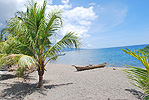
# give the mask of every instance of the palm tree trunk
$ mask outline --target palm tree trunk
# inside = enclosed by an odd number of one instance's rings
[[[38,67],[38,71],[39,79],[38,88],[43,89],[43,78],[44,70],[44,66],[42,66],[40,67],[42,68]]]

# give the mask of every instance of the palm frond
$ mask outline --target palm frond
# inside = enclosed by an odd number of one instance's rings
[[[36,60],[32,57],[27,55],[22,55],[19,59],[17,64],[18,66],[16,74],[17,75],[21,77],[22,76],[25,74],[31,73],[32,72],[36,70],[37,70],[37,64],[38,64]]]
[[[6,48],[9,46],[7,43],[2,41],[1,43],[0,41],[0,53],[5,53]]]
[[[42,51],[46,48],[44,48],[45,44],[49,44],[44,42],[46,42],[50,40],[46,37],[52,36],[54,32],[55,34],[56,30],[57,30],[61,27],[62,23],[61,14],[62,10],[57,10],[59,11],[52,12],[48,14],[48,19],[49,19],[46,24],[45,34],[42,35],[43,39],[42,37],[43,40],[39,41],[42,43],[41,52],[44,52]]]
[[[9,33],[13,34],[14,35],[20,35],[18,36],[22,35],[25,35],[26,30],[27,32],[27,27],[25,23],[22,18],[18,17],[13,17],[15,18],[10,18],[7,22],[7,27],[10,27],[8,29]]]
[[[45,67],[47,65],[49,61],[56,61],[59,55],[56,55],[51,57],[51,55],[46,57],[49,59],[45,62]]]
[[[136,51],[133,52],[130,50],[126,48],[121,50],[125,51],[124,52],[134,57],[142,63],[149,73],[149,63],[148,59],[145,55],[144,52],[140,51],[142,50],[137,50],[137,53],[134,52]]]
[[[149,93],[149,72],[148,74],[147,70],[140,68],[135,67],[127,65],[129,68],[124,70],[124,71],[128,73],[127,75],[130,80],[131,78],[131,83],[136,86],[140,88],[146,92],[148,95]]]
[[[147,45],[147,46],[141,49],[141,51],[143,51],[149,59],[149,45]]]
[[[17,69],[16,75],[20,76],[20,77],[25,74],[28,73],[33,72],[31,71],[36,70],[38,62],[37,64],[37,61],[34,59],[35,58],[27,55],[19,54],[8,54],[10,55],[5,54],[1,54],[0,60],[0,64],[7,65],[7,64],[14,65]]]
[[[19,41],[21,40],[14,38],[16,37],[9,36],[5,42],[6,43],[2,43],[6,45],[3,45],[0,43],[1,48],[5,48],[0,50],[2,50],[2,52],[5,52],[7,54],[23,54],[31,56],[34,56],[35,54],[35,52],[28,43],[24,44],[24,43],[21,42],[23,41]]]
[[[145,69],[135,67],[127,65],[129,68],[124,70],[124,71],[128,73],[127,75],[129,79],[131,79],[132,82],[131,83],[136,86],[140,88],[145,91],[145,93],[149,95],[149,65],[148,58],[147,58],[145,53],[141,50],[137,50],[137,54],[135,51],[133,52],[130,50],[126,48],[121,50],[125,51],[124,52],[136,58],[137,59],[144,65]],[[147,95],[146,97],[148,97]]]
[[[67,47],[70,48],[71,48],[75,46],[75,48],[79,48],[81,45],[80,41],[79,43],[80,38],[76,36],[77,35],[73,32],[70,32],[68,33],[59,41],[54,45],[49,48],[45,53],[44,55],[44,59],[48,56],[46,55],[50,56],[54,56],[57,55],[61,52],[62,52],[63,49]]]
[[[6,40],[8,35],[9,35],[8,32],[8,28],[4,28],[1,30],[0,37],[0,42],[3,41],[5,41]]]

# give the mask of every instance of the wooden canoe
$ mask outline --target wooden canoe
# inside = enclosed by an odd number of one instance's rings
[[[105,62],[106,63],[96,65],[92,65],[81,67],[77,67],[79,66],[71,65],[74,66],[77,70],[77,71],[90,70],[88,69],[100,68],[106,66],[107,63]]]

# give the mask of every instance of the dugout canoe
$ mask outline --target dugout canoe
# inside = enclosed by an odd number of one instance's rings
[[[81,71],[86,70],[98,68],[105,67],[107,63],[106,62],[101,64],[95,65],[90,65],[82,67],[77,66],[73,65],[71,66],[73,66],[78,70],[76,71]]]

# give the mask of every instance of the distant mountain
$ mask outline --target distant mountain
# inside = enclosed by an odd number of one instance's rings
[[[149,44],[143,44],[139,45],[136,45],[124,46],[121,47],[140,47],[138,46],[143,47],[144,47],[148,45],[149,45]]]
[[[114,48],[125,48],[125,47],[129,49],[141,49],[148,45],[149,44],[142,44],[140,45],[133,45],[125,46],[115,47],[101,48],[98,49],[106,49],[111,48],[109,49]],[[89,49],[80,48],[82,49],[70,48],[65,48],[64,47],[63,52],[70,51],[83,50],[87,50]]]
[[[148,45],[149,45],[149,44],[143,44],[139,45],[134,45],[124,46],[114,47],[102,48],[99,49],[106,49],[111,48],[109,49],[114,48],[122,48],[135,49],[139,49],[143,48]]]

